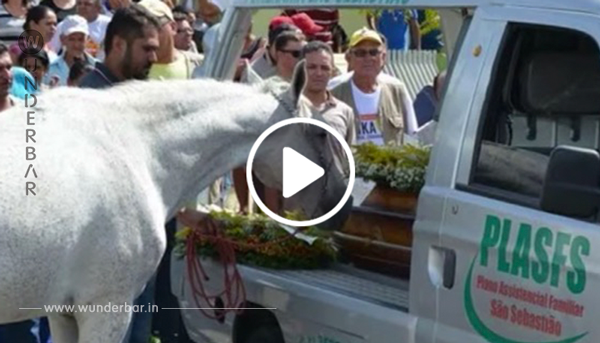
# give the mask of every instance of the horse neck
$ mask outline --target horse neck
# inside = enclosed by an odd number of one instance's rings
[[[167,104],[151,103],[140,105],[142,111],[151,111],[159,115],[152,115],[153,119],[140,122],[142,139],[146,140],[151,153],[149,171],[164,205],[167,221],[187,202],[193,199],[213,181],[237,167],[244,166],[252,146],[261,133],[274,123],[283,119],[276,114],[277,102],[272,96],[232,86],[228,89],[214,83],[215,89],[211,89],[208,95],[182,99],[171,99]],[[199,90],[191,94],[203,94]]]

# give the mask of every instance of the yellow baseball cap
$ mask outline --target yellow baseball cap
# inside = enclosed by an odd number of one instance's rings
[[[174,21],[174,17],[171,9],[167,4],[160,0],[143,0],[138,3],[141,7],[142,6],[158,19],[162,23]]]
[[[364,41],[371,41],[383,45],[384,43],[379,33],[373,30],[367,28],[363,28],[354,32],[351,37],[349,45],[351,49],[352,48]]]

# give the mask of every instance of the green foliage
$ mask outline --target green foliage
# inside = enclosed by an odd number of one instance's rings
[[[431,148],[409,144],[405,144],[401,146],[378,146],[372,143],[367,143],[354,147],[354,155],[356,166],[356,175],[366,180],[372,181],[380,185],[392,188],[401,191],[418,193],[423,186],[425,181],[426,168],[429,162]]]
[[[237,243],[234,248],[236,252],[236,261],[243,264],[276,269],[312,269],[325,267],[336,260],[337,253],[330,235],[314,227],[305,228],[301,230],[301,234],[318,238],[311,245],[302,239],[294,238],[284,239],[290,236],[279,224],[263,214],[240,215],[225,211],[212,211],[208,214],[223,230],[223,234],[229,239]],[[199,256],[218,258],[218,252],[214,245],[206,239],[203,238],[196,242],[196,250]],[[185,228],[177,233],[175,252],[181,258],[185,256],[185,248],[191,232],[191,228]],[[289,219],[304,220],[298,213],[286,213],[285,217]],[[264,245],[275,241],[282,241],[275,244]]]
[[[425,15],[425,19],[420,23],[420,27],[421,35],[425,35],[432,31],[436,29],[440,29],[441,25],[441,19],[438,11],[431,9],[427,9],[424,11]]]

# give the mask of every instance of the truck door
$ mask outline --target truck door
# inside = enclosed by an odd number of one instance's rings
[[[600,342],[600,329],[596,323],[600,313],[600,298],[596,295],[600,286],[600,230],[597,213],[590,217],[577,217],[561,213],[561,209],[551,211],[542,205],[550,153],[558,146],[578,146],[598,150],[600,138],[600,18],[581,10],[539,9],[528,7],[490,6],[477,9],[470,31],[489,31],[489,36],[474,33],[463,45],[462,55],[451,78],[441,110],[439,130],[454,129],[455,135],[439,132],[435,159],[448,161],[446,169],[436,163],[432,184],[452,184],[445,193],[438,245],[430,246],[428,257],[429,283],[436,287],[432,297],[437,318],[433,330],[434,342],[495,342],[504,343],[539,342]],[[476,79],[460,78],[470,67],[479,68],[480,62],[483,70]],[[473,87],[475,92],[471,102],[456,102]],[[420,227],[427,227],[427,220],[422,220]]]

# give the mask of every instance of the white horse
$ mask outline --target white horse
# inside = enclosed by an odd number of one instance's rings
[[[0,323],[8,323],[48,315],[54,343],[119,343],[124,336],[131,317],[129,312],[93,313],[78,312],[46,313],[46,305],[111,305],[132,304],[158,266],[166,245],[164,223],[174,217],[185,201],[194,197],[218,177],[238,166],[244,165],[252,145],[262,132],[276,122],[292,117],[301,83],[299,80],[285,97],[276,98],[265,89],[210,80],[159,82],[131,82],[103,90],[68,88],[55,89],[39,97],[36,105],[30,98],[30,109],[20,105],[0,114]],[[292,125],[282,129],[262,143],[269,147],[256,157],[254,172],[268,186],[281,189],[281,177],[272,170],[281,169],[283,146],[290,147],[323,167],[332,156],[329,149],[323,149],[325,138],[305,126]],[[318,214],[329,210],[345,191],[342,174],[332,169],[305,194],[302,203],[310,210],[316,208]],[[26,160],[26,146],[35,147],[35,160]],[[26,181],[35,182],[34,194],[26,195]],[[35,136],[26,141],[27,130],[35,129]],[[24,179],[30,165],[35,168],[35,176],[32,169]]]

